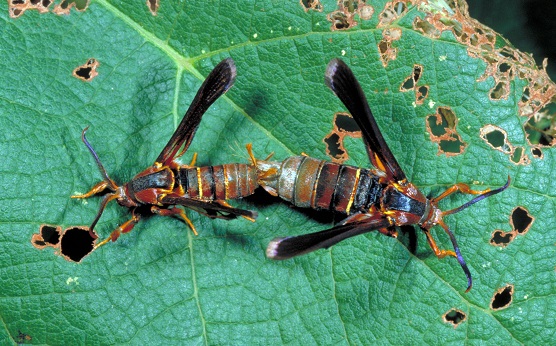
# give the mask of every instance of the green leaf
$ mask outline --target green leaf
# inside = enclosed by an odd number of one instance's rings
[[[378,26],[386,1],[368,1],[375,11],[369,19],[351,18],[359,23],[348,30],[331,31],[327,15],[338,9],[335,1],[322,1],[323,12],[302,9],[303,2],[162,1],[157,16],[153,16],[144,2],[98,0],[84,11],[62,16],[29,10],[16,19],[9,18],[6,2],[0,4],[0,150],[2,154],[0,217],[1,336],[4,344],[26,342],[41,344],[344,344],[551,343],[556,316],[554,184],[554,149],[543,148],[543,159],[532,157],[523,126],[526,120],[519,105],[528,76],[543,75],[525,59],[511,64],[523,68],[506,79],[507,98],[489,99],[499,75],[486,63],[503,47],[512,47],[499,35],[495,47],[465,45],[454,18],[442,11],[444,1],[430,1],[430,7],[410,6],[382,28]],[[331,131],[333,114],[346,109],[322,83],[328,60],[341,56],[353,69],[368,97],[382,132],[409,179],[427,194],[436,195],[459,181],[480,189],[500,187],[511,175],[511,188],[446,219],[474,276],[474,288],[465,295],[466,278],[454,258],[436,259],[421,233],[415,256],[405,247],[406,236],[398,240],[373,232],[293,260],[275,262],[265,258],[265,247],[273,237],[313,232],[331,227],[330,217],[293,208],[259,190],[255,197],[229,203],[260,212],[257,222],[211,220],[192,211],[187,212],[200,234],[196,238],[180,220],[155,216],[141,222],[128,234],[88,255],[79,265],[54,254],[53,249],[37,250],[30,241],[41,225],[89,225],[97,212],[100,199],[72,200],[69,195],[86,192],[101,177],[80,136],[82,128],[91,126],[87,136],[113,179],[122,184],[153,163],[184,113],[206,74],[228,55],[236,60],[238,75],[235,86],[209,109],[183,162],[198,152],[198,166],[249,161],[243,145],[252,141],[256,155],[264,159],[271,151],[277,160],[302,153],[327,160],[323,138]],[[456,132],[467,145],[461,155],[440,155],[426,128],[426,120],[439,106],[451,108],[457,118]],[[531,163],[517,166],[508,155],[494,149],[479,137],[484,125],[500,126],[512,147],[523,147]],[[511,231],[510,214],[519,205],[535,218],[532,227],[503,248],[489,245],[494,230]],[[103,237],[129,218],[127,210],[111,202],[96,229]],[[416,63],[424,67],[417,85],[430,87],[424,104],[414,105],[416,92],[399,90]],[[401,39],[391,41],[396,56],[385,65],[377,49],[386,29],[400,29]],[[361,139],[345,140],[351,164],[370,167]],[[72,76],[72,71],[92,57],[100,63],[97,76],[87,83]],[[494,311],[489,307],[496,290],[513,284],[513,300],[507,308]],[[437,36],[429,25],[424,32],[414,29],[414,23],[429,13],[447,26]],[[454,308],[467,315],[456,329],[442,317]],[[454,194],[440,204],[447,210],[465,203],[471,197]],[[451,249],[450,241],[440,229],[433,230],[441,248]]]

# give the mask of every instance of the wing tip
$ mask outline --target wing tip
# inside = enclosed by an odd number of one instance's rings
[[[289,238],[285,237],[287,238],[275,238],[269,242],[269,243],[266,250],[266,257],[270,259],[277,260],[281,260],[291,258],[287,256],[282,256],[284,255],[279,252],[283,252],[280,248],[283,241]]]
[[[337,78],[337,73],[342,71],[350,70],[348,66],[344,61],[339,58],[333,58],[328,64],[325,73],[325,83],[330,89],[335,90],[335,86],[334,85]]]
[[[329,88],[333,90],[334,75],[336,74],[339,65],[341,61],[339,58],[335,58],[331,60],[330,60],[325,71],[325,83]]]
[[[235,61],[230,57],[226,58],[221,62],[227,65],[231,72],[232,77],[234,77],[237,75],[237,71],[235,63]]]

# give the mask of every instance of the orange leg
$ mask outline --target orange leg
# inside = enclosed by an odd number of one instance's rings
[[[462,193],[467,194],[479,195],[487,193],[491,190],[490,189],[480,190],[482,191],[476,190],[472,190],[467,184],[461,183],[457,183],[446,190],[440,195],[436,198],[432,199],[433,203],[437,203],[437,202],[458,191]]]
[[[265,179],[273,176],[278,173],[276,168],[271,168],[265,171],[259,171],[258,176],[259,181],[261,181]],[[249,142],[246,146],[250,159],[252,163],[256,168],[259,161],[255,157],[252,150],[252,144]],[[266,161],[270,159],[274,154],[275,153],[270,153],[265,159],[260,161]],[[271,195],[276,196],[277,196],[276,192],[272,190],[272,191],[267,190]],[[262,187],[266,189],[265,185],[261,185]]]
[[[78,199],[76,198],[83,199],[88,198],[97,194],[101,192],[107,188],[110,184],[110,183],[106,181],[102,181],[92,187],[92,189],[88,192],[84,194],[78,195],[72,195],[71,198],[73,198]]]
[[[254,166],[255,165],[256,167],[258,161],[255,157],[252,150],[252,143],[249,143],[245,145],[248,152],[248,154]],[[272,151],[264,160],[261,161],[268,161],[274,154]]]
[[[447,256],[452,256],[457,258],[456,253],[450,250],[440,250],[437,245],[436,242],[428,230],[423,229],[427,238],[427,240],[431,248],[435,254],[438,258],[443,258]]]
[[[155,206],[151,206],[151,212],[162,216],[171,216],[176,215],[182,218],[188,225],[195,235],[199,235],[198,234],[193,224],[182,209],[176,207],[168,209],[162,209]]]
[[[114,242],[118,239],[121,233],[126,233],[130,232],[139,221],[141,217],[140,216],[140,215],[133,214],[131,219],[125,222],[125,223],[121,225],[112,232],[111,235],[101,242],[99,244],[95,245],[94,250],[95,250],[99,247],[111,241]]]
[[[252,149],[252,143],[248,143],[247,145],[246,143],[246,148],[249,156],[253,165],[256,166],[257,164],[257,160],[254,155]]]

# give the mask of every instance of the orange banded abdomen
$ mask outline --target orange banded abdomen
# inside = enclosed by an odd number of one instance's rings
[[[383,187],[379,182],[379,178],[370,170],[347,165],[343,165],[316,159],[306,156],[294,156],[279,162],[258,161],[257,165],[260,171],[260,183],[266,190],[299,207],[333,211],[346,214],[350,214],[360,211],[367,211],[372,204],[378,203]]]
[[[180,168],[176,177],[176,183],[182,187],[185,194],[190,198],[208,200],[222,200],[242,198],[253,194],[255,190],[258,186],[257,181],[257,169],[252,165],[234,163],[236,164],[185,168]]]

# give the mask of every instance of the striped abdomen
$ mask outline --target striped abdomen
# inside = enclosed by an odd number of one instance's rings
[[[199,167],[185,168],[180,168],[176,175],[176,184],[182,187],[184,192],[188,197],[196,199],[213,200],[220,200],[235,199],[252,195],[258,186],[257,181],[257,170],[253,165],[241,164],[226,164],[224,165]]]
[[[260,185],[272,194],[277,195],[299,207],[308,207],[318,210],[327,210],[350,214],[360,211],[367,211],[371,205],[377,203],[383,188],[378,182],[378,178],[371,170],[333,163],[304,156],[296,156],[288,158],[282,162],[258,161]]]

